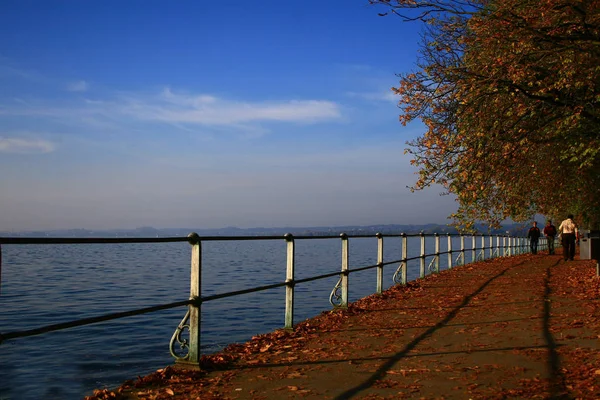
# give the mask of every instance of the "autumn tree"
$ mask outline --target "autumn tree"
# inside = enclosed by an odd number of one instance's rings
[[[424,29],[417,71],[400,75],[400,85],[393,90],[400,96],[401,120],[403,124],[419,118],[427,128],[422,136],[411,142],[408,151],[419,170],[419,178],[414,186],[417,191],[435,183],[442,185],[457,197],[459,209],[453,216],[458,225],[468,228],[478,219],[496,226],[508,216],[517,221],[526,220],[536,213],[559,217],[569,212],[576,214],[591,228],[600,224],[600,1],[542,0],[477,0],[469,1],[373,0],[388,7],[387,14],[400,16],[404,21],[424,21]]]

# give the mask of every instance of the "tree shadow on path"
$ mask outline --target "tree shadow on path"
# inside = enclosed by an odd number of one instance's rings
[[[383,379],[391,368],[395,364],[403,358],[421,342],[438,330],[442,328],[455,318],[459,311],[468,305],[474,297],[481,293],[490,283],[502,276],[509,270],[525,263],[524,261],[520,263],[506,268],[486,281],[476,290],[465,297],[461,304],[457,306],[442,320],[428,329],[405,346],[403,350],[397,353],[381,366],[377,370],[371,377],[362,383],[354,387],[335,397],[336,400],[340,400],[349,399],[374,385],[379,380]]]
[[[550,395],[549,399],[570,399],[566,385],[564,376],[561,371],[561,367],[560,358],[557,351],[557,345],[550,331],[550,317],[551,301],[550,297],[552,293],[550,286],[551,272],[551,267],[546,269],[544,280],[543,315],[543,335],[547,344],[548,352],[549,389]],[[555,266],[561,261],[557,261],[553,266]]]

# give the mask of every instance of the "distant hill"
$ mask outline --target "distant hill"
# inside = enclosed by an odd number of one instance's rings
[[[263,227],[249,228],[226,227],[215,229],[189,228],[164,228],[142,227],[134,229],[99,230],[75,229],[40,231],[8,232],[0,232],[0,236],[9,237],[21,236],[32,237],[157,237],[169,237],[186,236],[191,232],[195,232],[202,236],[275,236],[290,233],[295,235],[310,236],[326,235],[337,236],[342,233],[353,235],[360,234],[373,235],[377,233],[388,234],[397,234],[402,233],[413,234],[421,232],[428,234],[436,233],[441,234],[454,234],[458,233],[454,227],[441,224],[406,225],[392,224],[361,226],[356,225],[323,227],[281,227],[267,228]],[[498,229],[489,231],[486,225],[476,225],[477,232],[487,234],[501,234],[522,235],[526,233],[528,227],[521,224],[510,224]]]

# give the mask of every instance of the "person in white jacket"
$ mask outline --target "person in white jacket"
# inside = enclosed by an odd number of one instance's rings
[[[569,260],[573,261],[575,253],[576,240],[578,236],[578,230],[577,226],[573,220],[574,216],[571,214],[569,214],[566,220],[562,221],[558,229],[561,235],[561,241],[563,248],[563,257],[565,261]]]

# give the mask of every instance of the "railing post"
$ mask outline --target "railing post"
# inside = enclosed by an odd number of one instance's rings
[[[425,237],[423,232],[420,232],[421,249],[420,260],[420,278],[424,278],[425,274]]]
[[[294,312],[294,288],[295,284],[294,280],[295,258],[295,242],[292,234],[288,233],[285,236],[287,251],[286,285],[285,321],[284,329],[290,330],[293,328]]]
[[[482,234],[481,239],[481,248],[482,260],[485,260],[485,236],[486,235]]]
[[[401,281],[403,285],[406,285],[407,281],[407,274],[408,264],[407,257],[408,259],[407,240],[407,235],[404,233],[402,233],[402,258],[404,263],[404,267],[402,271],[402,276]]]
[[[500,236],[498,235],[496,235],[496,250],[497,257],[501,257],[501,250],[500,252],[501,247]]]
[[[447,240],[448,256],[448,269],[451,269],[452,267],[453,260],[452,259],[452,252],[453,254],[452,245],[452,238],[450,234],[448,232],[447,236]]]
[[[378,244],[377,257],[377,273],[376,294],[382,294],[383,288],[383,254],[384,256],[383,249],[383,236],[380,232],[376,234]]]
[[[201,331],[201,304],[189,304],[189,310],[190,314],[189,319],[189,350],[187,358],[181,363],[188,364],[198,365],[200,358],[201,339],[200,335]],[[188,240],[191,246],[191,264],[190,287],[190,300],[201,300],[201,284],[202,258],[201,241],[199,236],[196,232],[188,234]]]
[[[518,240],[518,253],[516,254],[522,254],[524,253],[523,242],[522,238],[520,237],[516,240]]]
[[[489,257],[490,259],[493,258],[493,237],[491,234],[489,237],[488,235],[488,239]]]
[[[461,256],[461,265],[465,265],[465,238],[463,234],[461,232],[460,237],[461,250],[460,248]]]
[[[343,233],[340,236],[342,241],[341,260],[342,265],[341,268],[341,301],[340,308],[348,308],[348,295],[349,275],[348,271],[349,267],[349,243],[347,234]]]
[[[476,260],[476,253],[477,249],[476,242],[476,236],[474,235],[472,235],[472,261],[470,262],[474,263]]]
[[[435,269],[436,273],[439,273],[440,259],[440,254],[439,256],[440,250],[440,238],[438,233],[435,233]]]

